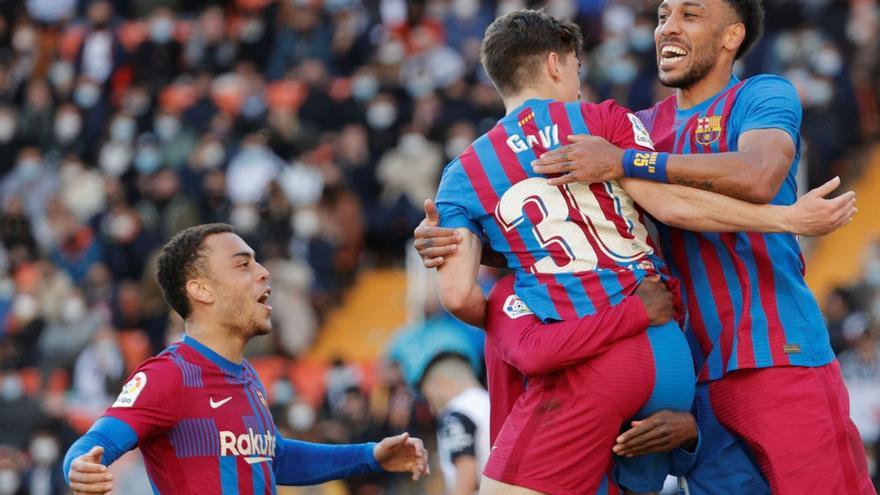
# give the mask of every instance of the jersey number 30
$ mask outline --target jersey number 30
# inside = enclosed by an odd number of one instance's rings
[[[596,269],[598,262],[597,248],[605,255],[618,263],[632,263],[653,251],[647,241],[648,231],[639,220],[632,199],[615,183],[609,182],[603,183],[607,192],[614,201],[615,213],[624,219],[633,238],[622,235],[613,221],[607,218],[597,198],[590,189],[588,184],[576,183],[558,187],[547,184],[546,178],[534,177],[519,182],[506,191],[497,205],[495,215],[507,232],[518,227],[526,220],[526,207],[534,204],[541,218],[531,218],[533,225],[532,232],[542,249],[549,253],[553,249],[569,259],[555,259],[549,254],[539,259],[529,268],[534,273],[550,274],[557,273],[577,273]]]

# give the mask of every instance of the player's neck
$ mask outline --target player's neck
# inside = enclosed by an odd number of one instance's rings
[[[732,74],[732,67],[726,66],[726,64],[719,64],[702,79],[687,88],[677,90],[677,107],[681,110],[685,110],[700,104],[721,91],[729,84]]]
[[[515,94],[503,98],[506,114],[510,114],[514,110],[522,105],[527,101],[533,99],[552,99],[556,100],[560,99],[560,96],[556,90],[552,88],[538,87],[533,87],[531,88],[527,88]]]
[[[185,326],[186,334],[227,360],[236,364],[241,364],[244,357],[244,349],[247,342],[238,337],[229,334],[224,328],[211,325],[207,325],[191,321],[186,321]]]

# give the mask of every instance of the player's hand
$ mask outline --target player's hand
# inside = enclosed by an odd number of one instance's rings
[[[75,495],[86,494],[106,494],[112,490],[112,474],[108,472],[107,466],[100,463],[103,453],[103,447],[95,446],[87,453],[80,456],[73,460],[69,473],[70,486]]]
[[[532,167],[535,172],[546,175],[563,174],[549,179],[547,184],[558,185],[574,182],[592,183],[618,179],[624,177],[622,162],[624,151],[600,137],[589,135],[568,136],[569,144],[543,154],[539,159],[532,162]]]
[[[663,452],[668,452],[682,446],[690,450],[695,449],[698,433],[695,417],[688,412],[679,412],[664,410],[655,413],[639,421],[631,421],[632,428],[621,434],[617,439],[617,443],[612,449],[614,453],[622,456],[631,457]]]
[[[422,440],[415,438],[410,438],[407,432],[399,435],[385,438],[374,447],[374,456],[384,470],[391,472],[411,472],[413,481],[418,481],[421,476],[430,474],[430,469],[428,463],[428,451],[424,448]]]
[[[664,324],[672,320],[675,315],[674,299],[672,294],[666,286],[661,280],[659,276],[654,276],[643,279],[633,295],[640,298],[645,308],[652,326]]]
[[[824,184],[806,193],[793,205],[786,209],[787,231],[806,236],[819,236],[827,234],[850,222],[857,211],[855,206],[856,200],[856,192],[849,191],[829,200],[825,197],[839,187],[840,183],[839,177],[835,177]]]
[[[436,268],[442,266],[445,261],[444,257],[455,252],[462,241],[462,236],[453,229],[439,227],[440,217],[433,200],[426,199],[424,205],[426,216],[414,231],[415,247],[423,261],[425,268]]]

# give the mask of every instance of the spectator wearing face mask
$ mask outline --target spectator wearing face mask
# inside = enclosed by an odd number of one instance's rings
[[[29,444],[28,451],[32,466],[24,473],[22,483],[30,495],[61,495],[67,492],[61,467],[59,440],[50,430],[42,429],[35,433]]]
[[[140,44],[132,55],[132,62],[135,80],[147,86],[152,94],[156,94],[164,86],[171,82],[180,71],[180,67],[182,52],[181,44],[175,39],[175,33],[177,26],[177,21],[174,11],[167,7],[157,7],[149,17],[147,26],[148,34],[147,40]]]
[[[95,98],[91,89],[87,98],[84,94],[78,103],[82,106],[90,106],[100,97],[101,89],[108,82],[115,71],[123,62],[124,52],[113,25],[113,6],[109,0],[97,0],[89,3],[87,10],[88,27],[81,44],[76,63],[77,71],[83,78],[93,82],[99,91]]]

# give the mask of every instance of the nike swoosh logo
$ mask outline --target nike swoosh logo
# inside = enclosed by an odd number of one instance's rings
[[[218,408],[230,401],[232,398],[231,396],[216,402],[211,397],[209,400],[210,407],[214,409]]]
[[[245,461],[249,464],[252,464],[264,462],[271,460],[271,458],[269,457],[244,457]]]

